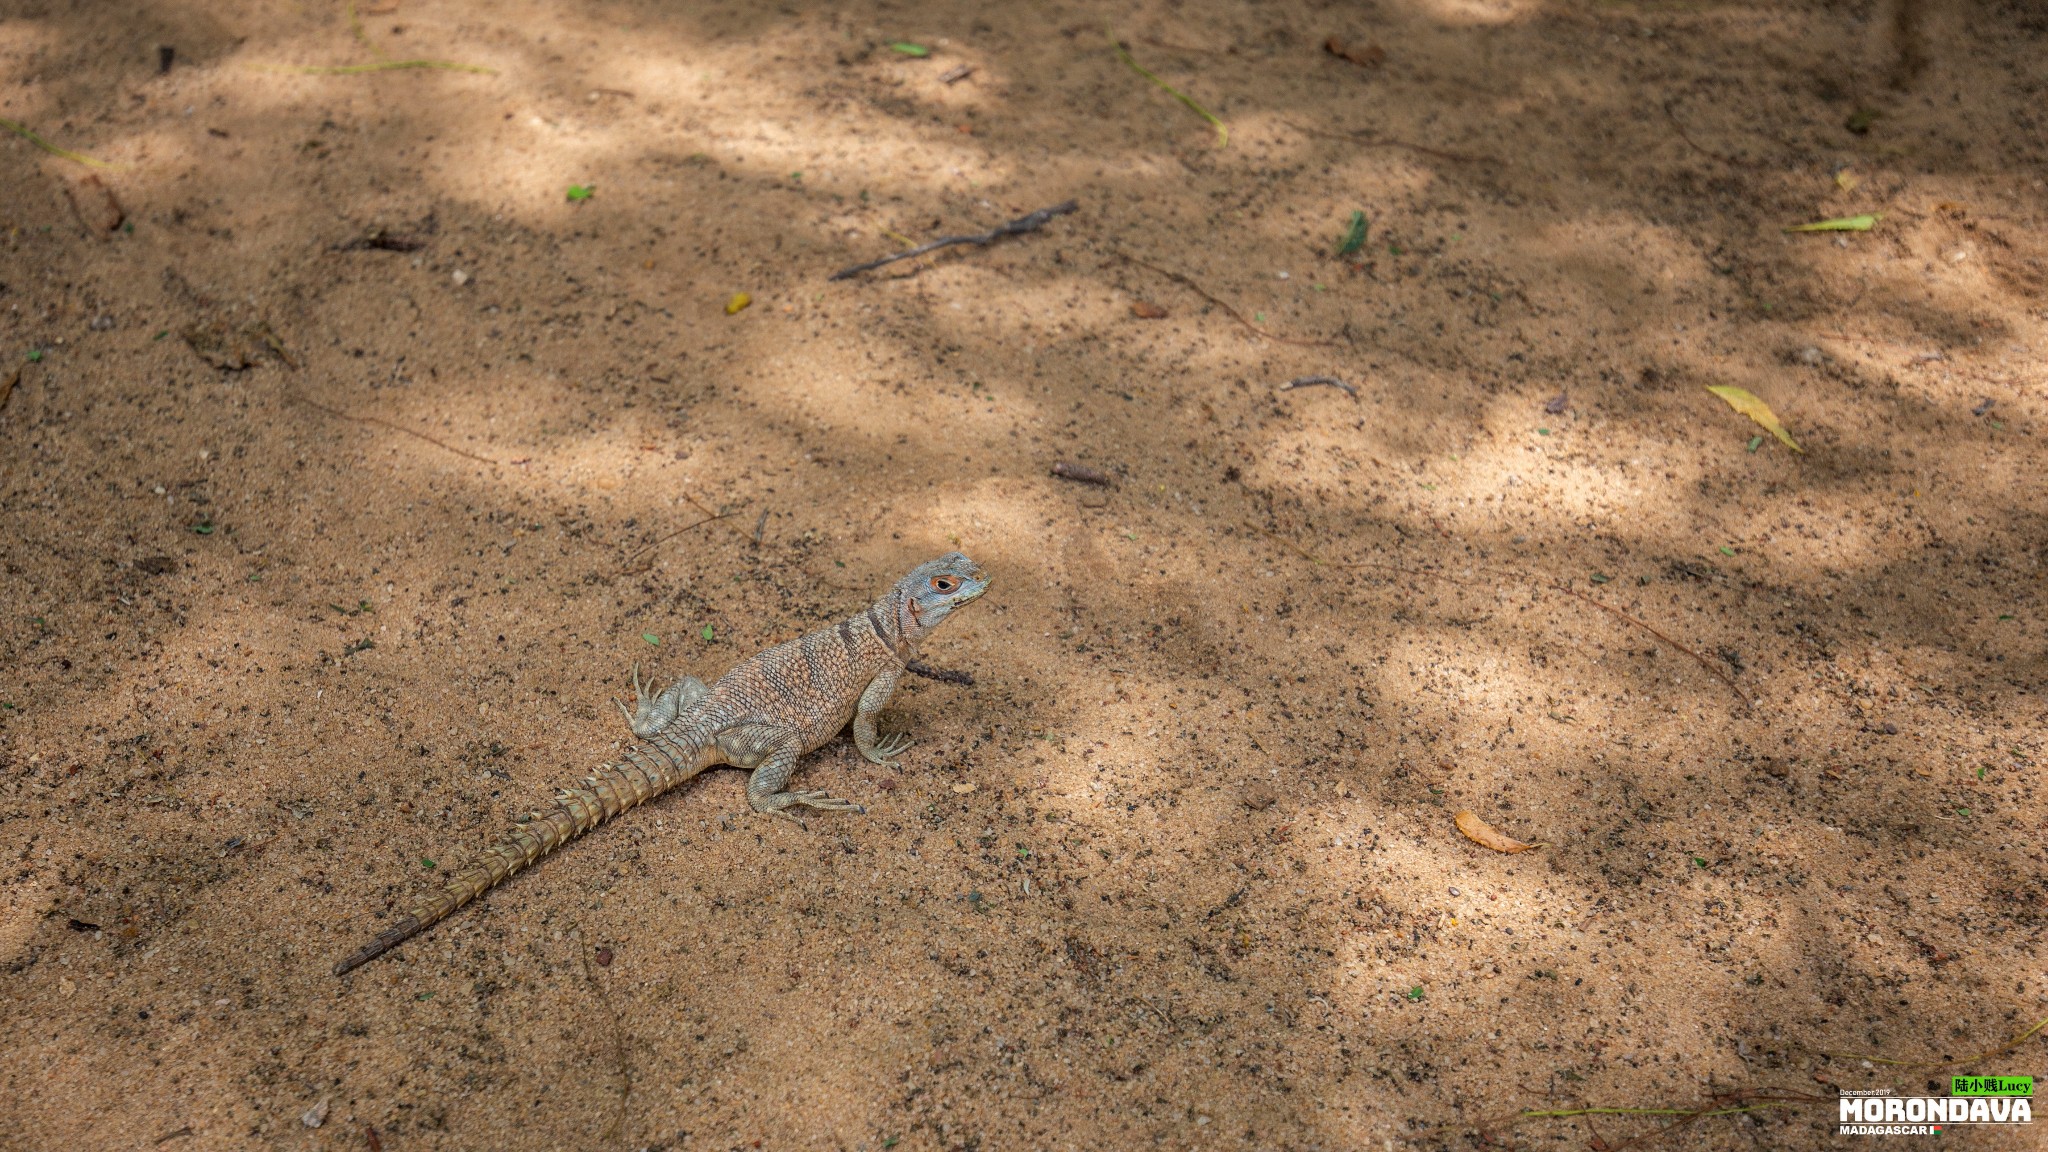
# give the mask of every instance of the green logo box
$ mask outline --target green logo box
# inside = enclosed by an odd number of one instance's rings
[[[2033,1078],[2029,1076],[1956,1076],[1952,1078],[1951,1096],[1986,1096],[2032,1097],[2033,1093]]]

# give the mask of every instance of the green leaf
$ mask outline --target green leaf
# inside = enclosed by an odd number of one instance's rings
[[[1803,232],[1870,231],[1881,217],[1881,214],[1865,214],[1852,217],[1830,219],[1798,225],[1788,226],[1783,231],[1796,233]]]
[[[1545,428],[1537,428],[1536,431],[1538,435],[1547,436],[1552,435],[1552,430]]]
[[[716,638],[715,627],[709,623],[703,626],[700,634],[702,639],[707,642],[714,642]]]
[[[426,1001],[432,999],[435,994],[431,991],[427,991],[416,994],[415,1001]]]
[[[1747,451],[1753,453],[1757,451],[1763,441],[1763,436],[1757,435],[1751,438],[1747,443]]]
[[[422,857],[420,862],[423,867],[428,870],[434,870],[437,866],[437,862],[430,858]]]
[[[651,633],[643,633],[641,638],[646,642],[654,646],[659,646],[661,642],[658,635]]]
[[[891,49],[901,54],[917,58],[923,58],[930,56],[930,50],[925,46],[911,42],[903,41],[898,41],[887,44]]]
[[[40,348],[28,350],[27,359],[31,362],[40,362],[43,357],[43,352]]]
[[[1719,552],[1726,556],[1733,557],[1737,553],[1731,548],[1725,545],[1718,548]]]
[[[594,190],[593,186],[579,185],[570,185],[567,189],[566,195],[568,200],[572,202],[586,201],[592,197]]]
[[[1708,861],[1701,857],[1693,856],[1689,858],[1695,866],[1703,869],[1708,867]]]
[[[169,330],[161,330],[151,339],[156,340],[161,340],[167,337],[169,334]]]
[[[1594,584],[1604,584],[1610,582],[1613,578],[1604,573],[1596,572],[1590,578],[1590,582]]]
[[[190,525],[190,531],[202,535],[211,535],[215,530],[215,525],[209,519],[205,519]]]
[[[1404,995],[1411,1002],[1418,1002],[1422,1001],[1425,995],[1425,989],[1419,985],[1408,990]]]
[[[1368,229],[1366,214],[1361,210],[1354,210],[1351,214],[1348,226],[1340,240],[1334,255],[1341,258],[1359,251],[1365,245]]]

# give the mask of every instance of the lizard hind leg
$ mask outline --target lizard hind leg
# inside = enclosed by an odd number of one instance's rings
[[[628,712],[623,703],[619,705],[635,735],[643,739],[651,737],[666,729],[680,715],[708,695],[709,689],[702,681],[693,676],[686,676],[658,695],[650,696],[639,676],[636,663],[633,670],[632,680],[636,696],[636,707]]]

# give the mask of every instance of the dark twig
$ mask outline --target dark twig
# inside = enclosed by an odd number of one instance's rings
[[[1675,113],[1672,100],[1663,103],[1663,109],[1680,139],[1694,150],[1701,154],[1738,168],[1756,168],[1761,166],[1759,162],[1746,160],[1726,155],[1704,147],[1693,139]]]
[[[1175,281],[1224,311],[1239,323],[1260,337],[1291,345],[1317,347],[1335,346],[1337,341],[1296,339],[1273,334],[1255,324],[1230,304],[1210,293],[1184,274],[1155,265],[1116,249],[1111,249],[1112,254],[1128,262]]]
[[[1396,147],[1455,162],[1491,164],[1497,165],[1501,162],[1490,157],[1449,151],[1416,144],[1396,138],[1372,136],[1364,133],[1316,129],[1282,120],[1287,126],[1306,135],[1345,140],[1370,147]]]
[[[970,673],[936,668],[914,659],[905,663],[905,670],[915,675],[936,681],[970,687],[974,686],[975,681]]]
[[[1276,391],[1286,391],[1310,386],[1325,385],[1340,389],[1356,399],[1358,393],[1356,387],[1333,376],[1323,375],[1313,375],[1298,378],[1280,386]]]
[[[1745,709],[1753,708],[1752,703],[1735,680],[1693,649],[1677,641],[1656,627],[1626,612],[1579,592],[1560,581],[1524,575],[1516,572],[1496,569],[1494,575],[1530,586],[1546,588],[1566,594],[1643,630],[1674,650],[1688,656],[1710,675],[1728,687]],[[1485,587],[1477,583],[1436,571],[1412,569],[1401,565],[1374,561],[1335,563],[1331,567],[1387,571],[1408,576],[1433,579],[1468,587]],[[1253,525],[1246,525],[1288,548],[1312,563],[1325,563],[1320,558],[1286,538]]]
[[[290,399],[340,419],[381,426],[422,440],[455,454],[480,462],[497,466],[501,462],[456,447],[429,435],[377,417],[354,415],[296,395],[290,395]]]
[[[714,514],[654,540],[627,557],[626,563],[628,567],[643,554],[702,525],[731,516],[732,512]]]
[[[838,281],[899,261],[916,257],[943,247],[962,244],[985,246],[1003,237],[1037,231],[1055,217],[1078,211],[1078,202],[1070,201],[1037,211],[982,234],[945,236],[914,248],[840,270],[829,277],[827,281]]]
[[[1115,483],[1114,478],[1100,470],[1083,465],[1057,461],[1050,469],[1051,475],[1067,480],[1106,487],[1114,487]]]

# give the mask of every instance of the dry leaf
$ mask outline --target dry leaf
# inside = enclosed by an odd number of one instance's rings
[[[1513,839],[1493,828],[1469,810],[1460,810],[1454,817],[1458,829],[1466,838],[1486,848],[1503,853],[1517,853],[1545,846],[1541,844],[1530,844]]]
[[[89,175],[62,189],[77,219],[90,232],[105,234],[117,230],[126,219],[125,211],[109,188],[95,175]]]
[[[976,791],[978,786],[974,783],[968,782],[956,783],[951,786],[951,791],[956,794],[968,794]]]
[[[1746,390],[1739,387],[1724,385],[1707,386],[1709,391],[1719,396],[1737,411],[1747,416],[1795,452],[1804,452],[1765,402]]]
[[[1376,43],[1353,43],[1332,35],[1326,41],[1324,48],[1328,53],[1361,66],[1375,68],[1383,64],[1386,58],[1386,51]]]
[[[1134,302],[1131,306],[1131,311],[1134,316],[1143,319],[1156,319],[1168,317],[1169,313],[1165,308],[1148,301],[1141,300]]]
[[[1852,191],[1861,183],[1861,178],[1850,169],[1844,168],[1836,173],[1834,178],[1838,188],[1845,192]]]

